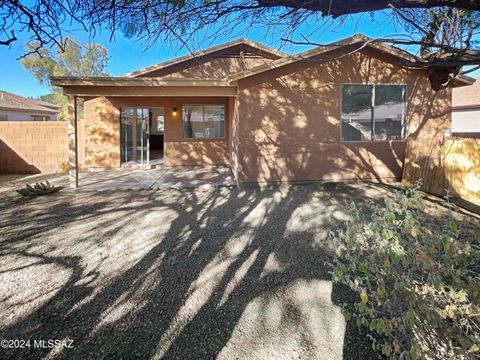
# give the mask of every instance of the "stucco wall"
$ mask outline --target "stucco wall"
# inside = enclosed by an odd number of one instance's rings
[[[85,102],[85,155],[87,167],[120,167],[120,108],[135,108],[164,107],[165,115],[164,156],[166,166],[191,165],[215,165],[228,164],[229,160],[228,147],[229,135],[229,101],[227,97],[113,97],[107,98],[103,97],[90,100]],[[183,139],[182,134],[182,104],[214,104],[225,105],[226,126],[224,139]],[[173,108],[177,108],[177,114],[173,114]]]
[[[7,115],[8,117],[8,121],[32,121],[31,115],[46,116],[50,116],[50,121],[56,121],[57,119],[57,113],[52,114],[52,113],[37,112],[27,111],[18,111],[4,110],[0,110],[0,115]]]
[[[104,97],[101,97],[84,102],[84,119],[85,123],[84,134],[84,142],[79,138],[79,162],[81,166],[105,168],[116,167],[120,167],[120,113],[118,108],[108,99]]]
[[[67,126],[67,122],[40,122],[24,121],[22,122],[0,122],[0,173],[34,173],[64,171],[67,169],[68,156],[68,147]]]
[[[361,142],[344,143],[340,141],[341,93],[341,83],[391,83],[407,85],[407,132],[415,142],[419,156],[429,156],[442,139],[443,128],[450,129],[450,114],[451,90],[434,93],[423,71],[404,69],[381,60],[376,53],[368,51],[325,62],[307,61],[289,65],[253,76],[239,81],[238,119],[233,128],[238,140],[236,155],[238,159],[238,182],[301,181],[332,179],[381,179],[401,177],[405,154],[405,141]]]
[[[272,61],[271,59],[263,58],[246,58],[242,59],[234,57],[235,58],[225,58],[197,59],[185,62],[159,70],[153,71],[142,75],[139,77],[157,77],[166,76],[174,78],[213,78],[224,79],[226,76],[264,64]]]

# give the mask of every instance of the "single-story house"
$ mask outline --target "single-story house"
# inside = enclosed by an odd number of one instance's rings
[[[465,137],[480,138],[480,81],[477,80],[472,86],[453,88],[452,103],[452,133],[455,135]]]
[[[0,121],[57,121],[59,106],[41,100],[37,100],[24,97],[2,90],[0,90]]]
[[[425,70],[408,68],[404,63],[415,59],[414,55],[389,45],[370,41],[361,34],[294,55],[289,55],[249,40],[241,39],[129,73],[121,77],[92,78],[60,77],[51,79],[54,85],[61,86],[70,99],[70,162],[72,186],[78,185],[78,167],[118,167],[131,164],[148,164],[163,157],[164,166],[199,165],[229,165],[238,183],[279,182],[295,182],[338,179],[401,179],[405,158],[406,139],[411,139],[412,152],[420,158],[438,150],[445,134],[451,127],[451,88],[436,92],[432,90]],[[76,106],[78,97],[84,98],[84,132],[78,126]],[[460,75],[452,86],[470,86],[475,79]]]

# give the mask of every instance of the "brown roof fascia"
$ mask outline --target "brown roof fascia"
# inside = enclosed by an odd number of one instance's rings
[[[168,78],[162,77],[154,78],[140,77],[142,78],[119,77],[52,77],[51,80],[52,85],[64,87],[67,86],[229,86],[229,84],[226,80],[216,79],[174,78]]]

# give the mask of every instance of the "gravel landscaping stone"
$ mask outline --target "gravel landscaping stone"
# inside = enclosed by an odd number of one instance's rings
[[[345,322],[338,305],[351,299],[351,294],[331,284],[328,264],[332,250],[328,241],[328,232],[341,226],[346,218],[345,201],[361,202],[392,195],[392,190],[386,186],[362,183],[328,183],[320,185],[286,186],[266,188],[161,189],[157,191],[61,192],[28,200],[16,198],[0,202],[0,339],[31,341],[31,346],[20,349],[0,349],[0,358],[130,359],[134,358],[201,359],[370,359],[374,357],[367,336]],[[33,340],[73,340],[73,347],[33,347]],[[438,216],[447,210],[432,203]]]

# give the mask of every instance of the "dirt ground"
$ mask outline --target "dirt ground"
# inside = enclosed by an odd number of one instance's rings
[[[362,183],[326,183],[313,185],[259,188],[166,189],[151,191],[60,192],[31,200],[5,195],[0,204],[0,339],[31,341],[30,346],[19,349],[0,349],[0,358],[53,358],[84,359],[88,358],[255,359],[372,359],[371,346],[366,336],[345,321],[338,304],[351,300],[351,294],[331,284],[328,263],[332,255],[327,233],[341,227],[346,218],[345,202],[353,200],[358,203],[391,195],[393,190],[387,186]],[[51,348],[33,345],[37,340],[61,340],[65,346]],[[432,203],[433,214],[438,217],[446,216],[446,208]],[[0,197],[14,187],[11,182],[0,183]]]

